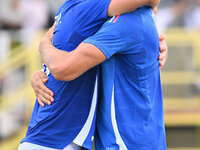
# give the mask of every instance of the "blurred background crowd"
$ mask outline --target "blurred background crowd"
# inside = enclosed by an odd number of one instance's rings
[[[29,121],[35,98],[29,82],[31,74],[41,67],[41,60],[37,52],[38,42],[41,38],[41,34],[53,24],[56,12],[65,0],[0,0],[0,150],[15,150],[25,133]],[[194,150],[200,149],[200,0],[161,0],[156,19],[158,29],[160,33],[165,33],[169,49],[168,60],[164,68],[161,70],[162,74],[163,94],[164,98],[165,118],[167,137],[167,144],[170,150]]]
[[[60,6],[65,1],[63,0],[56,1],[54,0],[44,0],[46,1],[40,0],[1,0],[0,3],[0,33],[1,44],[3,47],[0,51],[5,55],[1,55],[1,57],[6,57],[7,53],[9,53],[10,45],[13,41],[18,43],[29,44],[31,41],[34,34],[40,30],[45,29],[50,26],[51,26],[54,21],[54,17],[56,13],[56,12]],[[3,59],[5,58],[0,58]]]

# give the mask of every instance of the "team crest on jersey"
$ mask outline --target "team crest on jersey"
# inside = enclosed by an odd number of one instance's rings
[[[61,22],[61,18],[62,14],[61,13],[55,17],[56,24],[62,23]]]
[[[50,71],[46,65],[47,64],[42,64],[44,73],[47,75],[45,76],[49,76],[50,75]]]

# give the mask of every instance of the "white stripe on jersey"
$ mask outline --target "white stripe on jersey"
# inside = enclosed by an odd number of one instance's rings
[[[91,106],[89,115],[86,122],[83,127],[82,129],[74,140],[73,142],[78,145],[81,146],[82,146],[88,135],[90,131],[94,117],[97,103],[97,92],[98,84],[97,86],[98,82],[98,77],[96,77],[95,87],[93,97]]]
[[[112,17],[112,19],[108,22],[111,23],[113,21],[116,16]]]
[[[120,150],[128,150],[125,144],[120,135],[117,124],[115,110],[114,94],[114,86],[113,88],[112,95],[111,110],[111,114],[112,124],[114,131],[116,139],[116,144],[118,144]]]

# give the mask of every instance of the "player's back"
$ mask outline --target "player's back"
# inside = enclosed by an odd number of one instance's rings
[[[87,41],[97,46],[106,56],[108,60],[101,65],[101,86],[100,99],[97,116],[97,128],[98,130],[96,138],[96,150],[109,149],[126,149],[149,150],[165,149],[165,132],[163,118],[163,110],[162,95],[160,79],[159,60],[158,62],[159,50],[159,40],[157,30],[152,16],[153,12],[151,8],[143,7],[136,10],[135,12],[120,16],[115,17],[106,22],[102,28],[91,41]],[[110,35],[106,33],[110,31]],[[102,41],[106,39],[108,41]]]
[[[50,72],[46,86],[54,92],[54,101],[51,106],[46,105],[44,108],[40,106],[38,102],[36,101],[32,116],[26,136],[21,142],[28,142],[52,148],[62,149],[72,142],[89,149],[92,147],[92,137],[94,133],[95,121],[96,105],[97,101],[95,92],[97,72],[97,68],[95,67],[73,81],[68,82],[56,80]],[[107,19],[107,9],[111,0],[66,0],[66,1],[57,13],[56,20],[56,27],[53,38],[53,43],[56,48],[68,51],[72,51],[86,38],[94,34]]]

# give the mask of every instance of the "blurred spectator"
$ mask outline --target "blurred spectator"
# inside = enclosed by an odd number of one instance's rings
[[[8,0],[7,2],[3,1],[2,2],[3,5],[8,7],[3,7],[1,12],[2,12],[0,16],[1,20],[2,21],[4,26],[9,29],[21,29],[20,32],[20,38],[21,42],[25,43],[29,43],[31,40],[35,32],[42,29],[47,25],[48,19],[48,6],[46,2],[42,0]]]
[[[22,17],[17,8],[17,5],[18,1],[12,0],[1,0],[0,9],[0,18],[1,24],[4,29],[18,29],[20,28],[21,20],[22,22]]]
[[[184,19],[185,25],[188,29],[200,29],[200,0],[195,0],[197,1],[193,1],[192,5],[193,4],[191,8],[190,6],[190,8],[187,14],[186,14]]]
[[[48,9],[46,3],[42,0],[13,0],[18,2],[17,8],[23,17],[22,22],[21,38],[24,43],[29,43],[31,40],[35,32],[42,29],[47,25],[48,17]]]
[[[6,61],[6,60],[8,56],[8,52],[9,54],[11,40],[9,34],[7,32],[3,31],[0,30],[0,64],[5,61]]]
[[[164,31],[178,18],[186,11],[186,9],[191,1],[192,0],[179,0],[179,1],[172,4],[172,6],[165,7],[161,8],[158,9],[157,20],[157,22],[158,30],[162,32]]]
[[[20,21],[21,23],[20,16],[14,11],[16,11],[12,5],[11,7],[11,0],[1,0],[0,5],[0,38],[0,63],[4,62],[6,60],[9,53],[10,48],[11,44],[11,35],[6,30],[2,30],[7,26],[8,30],[10,28],[14,29],[18,29],[19,27]]]

